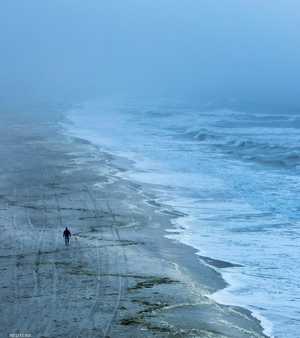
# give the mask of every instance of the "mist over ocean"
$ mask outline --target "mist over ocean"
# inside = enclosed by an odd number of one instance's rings
[[[295,0],[264,1],[254,0],[247,2],[240,0],[221,2],[217,0],[158,1],[148,0],[88,0],[83,2],[79,0],[24,1],[2,0],[0,6],[0,34],[1,46],[0,89],[1,111],[41,106],[41,111],[47,112],[47,104],[73,103],[104,96],[163,97],[167,96],[200,103],[226,101],[248,102],[252,104],[276,107],[299,107],[299,90],[300,56],[299,29],[300,13],[299,2]]]
[[[199,249],[199,255],[227,261],[241,266],[221,270],[230,287],[213,295],[217,301],[246,306],[263,320],[266,332],[280,338],[295,338],[299,331],[300,286],[298,272],[300,268],[298,256],[300,232],[299,199],[300,179],[299,114],[295,112],[268,113],[235,111],[230,109],[190,108],[186,104],[163,101],[154,103],[134,102],[119,105],[93,102],[73,110],[67,114],[75,125],[70,129],[74,133],[97,144],[102,148],[135,161],[135,169],[126,174],[127,178],[151,184],[160,202],[170,204],[186,215],[176,222],[176,231],[170,230],[169,236]]]

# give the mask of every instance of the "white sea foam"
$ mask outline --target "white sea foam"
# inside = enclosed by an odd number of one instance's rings
[[[232,295],[238,293],[238,290],[245,287],[238,279],[237,274],[230,272],[230,267],[224,274],[223,272],[223,277],[228,284],[226,288],[218,291],[210,296],[210,298],[221,304],[238,306],[242,306],[250,310],[253,316],[259,320],[264,330],[264,334],[271,338],[275,338],[273,334],[273,326],[272,322],[265,317],[261,315],[259,311],[252,308],[247,303],[243,303],[238,297],[236,298]]]

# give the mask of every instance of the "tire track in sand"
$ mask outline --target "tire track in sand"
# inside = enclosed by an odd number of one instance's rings
[[[24,319],[24,313],[22,310],[22,304],[21,299],[23,299],[22,292],[22,283],[20,283],[20,277],[24,275],[23,263],[25,250],[24,237],[22,241],[20,234],[25,231],[23,227],[20,228],[17,223],[17,216],[16,209],[13,213],[12,218],[11,229],[8,230],[10,234],[11,242],[11,247],[15,249],[13,272],[14,278],[13,282],[14,288],[14,315],[13,317],[14,327],[10,327],[13,331],[18,332],[27,328],[26,321],[26,316]],[[13,208],[17,208],[16,203],[18,200],[18,190],[16,186],[14,189],[14,199]]]
[[[51,327],[53,324],[53,315],[55,314],[55,310],[57,302],[57,285],[58,281],[57,272],[56,266],[54,261],[52,255],[49,255],[51,268],[47,268],[47,264],[42,264],[44,262],[41,261],[41,257],[43,253],[43,249],[47,243],[48,238],[50,242],[54,243],[55,248],[54,252],[57,248],[57,239],[58,235],[55,230],[54,239],[51,242],[51,236],[46,236],[47,230],[46,228],[50,225],[48,220],[47,213],[47,208],[46,197],[45,192],[42,197],[43,208],[42,216],[43,214],[44,224],[39,226],[42,226],[43,228],[40,232],[37,250],[36,252],[33,272],[34,276],[35,284],[34,288],[33,299],[37,300],[39,307],[39,318],[42,323],[41,329],[39,330],[38,335],[40,337],[46,337],[50,335]],[[42,288],[42,281],[43,277],[41,274],[40,268],[41,264],[46,269],[46,273],[50,276],[44,276],[44,280],[48,283],[49,279],[52,281],[45,285],[50,288],[51,286],[50,303],[50,312],[48,309],[49,303],[44,300],[41,300],[42,291],[45,291],[45,288]],[[36,317],[31,322],[30,328],[32,333],[34,331],[33,327],[36,327]],[[27,222],[31,222],[30,218]]]
[[[106,336],[110,333],[112,326],[112,324],[116,318],[118,313],[122,295],[124,294],[124,290],[126,290],[128,286],[128,279],[129,278],[125,277],[125,287],[123,284],[123,279],[124,277],[119,276],[118,278],[119,290],[118,294],[118,298],[113,311],[112,317],[105,330],[105,336]],[[112,223],[110,228],[113,233],[115,234],[115,239],[116,237],[120,244],[121,242],[121,237],[118,230],[115,215],[110,205],[108,199],[107,202],[107,208],[110,214],[112,219]],[[122,265],[125,270],[125,274],[127,277],[128,273],[128,263],[127,258],[124,247],[122,245],[121,248],[123,260],[123,265]],[[120,268],[119,271],[120,273]]]
[[[48,304],[45,305],[47,311],[46,318],[46,323],[40,334],[40,336],[44,336],[46,337],[50,335],[51,328],[53,324],[53,317],[54,319],[56,313],[57,299],[57,292],[58,278],[56,265],[53,259],[53,256],[50,256],[51,270],[49,268],[48,272],[51,277],[52,284],[51,289],[50,310],[48,312]],[[43,210],[45,222],[45,227],[49,227],[50,224],[47,215],[47,206],[45,194],[43,196],[43,206],[44,206]],[[54,243],[55,251],[57,250],[57,243],[58,235],[56,231],[55,231],[53,243]],[[48,239],[51,240],[51,237]],[[52,231],[53,233],[53,228]],[[50,287],[50,282],[49,285]]]
[[[15,212],[13,213],[12,220],[12,227],[9,231],[11,239],[11,247],[15,247],[15,263],[13,268],[14,280],[13,284],[15,289],[15,298],[14,302],[17,309],[11,317],[14,323],[14,327],[12,329],[19,332],[21,330],[31,333],[31,329],[34,323],[31,317],[32,314],[30,310],[23,313],[20,301],[22,299],[21,290],[18,271],[20,266],[22,268],[21,273],[25,271],[22,265],[22,260],[25,256],[25,240],[27,235],[32,240],[32,244],[35,243],[40,251],[42,244],[42,231],[39,231],[39,236],[36,238],[34,234],[36,230],[32,223],[28,208],[24,208],[25,218],[24,216],[25,222],[20,229],[17,223]],[[40,286],[39,285],[39,280],[35,269],[39,258],[36,253],[36,258],[32,266],[32,276],[33,284],[31,297],[26,296],[26,302],[31,302],[26,304],[26,309],[31,309],[35,308],[34,304],[34,300],[38,299]],[[16,242],[21,240],[20,236],[20,231],[22,231],[22,245],[19,244],[18,248],[15,246]],[[15,199],[17,202],[17,190],[15,187]],[[27,199],[29,199],[29,195],[27,191]],[[26,236],[23,236],[25,231]]]
[[[96,258],[97,264],[97,277],[96,283],[97,283],[95,300],[90,310],[88,317],[92,324],[93,330],[100,329],[101,331],[101,336],[105,338],[105,334],[103,328],[97,328],[95,316],[99,311],[102,301],[104,297],[104,288],[103,273],[104,275],[103,266],[104,260],[102,260],[103,255],[100,254],[100,248],[97,246],[95,246],[96,253],[97,259]],[[99,213],[96,206],[89,188],[86,185],[83,190],[87,195],[92,204],[92,208],[96,221],[99,217]],[[101,240],[103,240],[103,230],[101,226],[100,228]],[[107,258],[107,249],[103,248],[103,252],[104,250]],[[91,333],[90,337],[95,337],[94,333]]]
[[[40,321],[43,321],[45,317],[44,315],[45,311],[44,307],[42,305],[41,296],[43,296],[43,292],[45,291],[42,287],[42,277],[40,271],[41,262],[41,258],[45,244],[45,238],[46,230],[44,225],[38,223],[38,228],[33,225],[31,216],[27,207],[26,210],[26,214],[27,224],[32,231],[31,237],[35,246],[32,250],[35,252],[35,256],[32,268],[32,273],[34,284],[33,288],[33,292],[31,296],[31,308],[38,308],[38,312]],[[28,332],[33,333],[34,329],[32,328],[36,328],[36,318],[31,318],[29,317],[27,321],[28,323]],[[46,216],[44,212],[44,221],[46,225]],[[38,231],[38,235],[37,238],[34,234]],[[41,200],[45,199],[44,198],[43,194],[40,199]],[[42,187],[40,187],[40,191],[42,191]],[[27,193],[28,197],[29,200],[29,193]]]
[[[117,259],[114,266],[117,267],[118,290],[117,299],[110,319],[106,324],[105,328],[104,329],[104,337],[108,336],[112,328],[112,325],[114,321],[117,316],[119,309],[122,295],[124,290],[123,279],[121,276],[121,272],[119,260]],[[112,222],[108,225],[111,231],[115,241],[120,243],[121,239],[121,238],[115,226],[116,224],[115,218],[111,208],[108,201],[107,202],[107,207],[110,213],[112,218]],[[95,216],[100,217],[99,213],[96,199],[91,191],[87,188],[87,191],[90,198],[93,204],[95,212]],[[124,263],[123,261],[123,265],[127,270],[127,258],[125,254],[124,248],[122,246],[122,252]]]

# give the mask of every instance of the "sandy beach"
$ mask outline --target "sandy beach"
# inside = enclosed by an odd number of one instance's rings
[[[30,337],[161,337],[258,338],[266,337],[258,320],[254,318],[248,310],[238,307],[217,304],[208,296],[226,286],[219,271],[230,263],[197,256],[194,249],[166,238],[166,229],[172,228],[172,220],[183,216],[171,207],[157,203],[151,188],[126,179],[120,175],[132,165],[128,160],[101,151],[94,145],[84,140],[66,135],[60,123],[63,118],[61,114],[53,114],[51,118],[45,116],[38,119],[27,116],[0,123],[0,156],[1,160],[0,183],[0,219],[1,231],[0,268],[2,275],[0,287],[1,297],[0,337],[7,337],[17,334]],[[70,247],[65,247],[62,235],[65,226],[69,227],[72,233]]]

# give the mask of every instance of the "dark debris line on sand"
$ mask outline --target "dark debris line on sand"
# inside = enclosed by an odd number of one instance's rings
[[[203,337],[264,338],[259,322],[246,310],[217,304],[205,296],[226,285],[217,271],[209,267],[209,258],[202,258],[203,264],[194,254],[194,250],[164,238],[165,229],[172,226],[172,218],[183,217],[173,210],[155,202],[155,196],[147,187],[121,178],[117,174],[126,161],[102,152],[87,141],[63,135],[58,123],[41,117],[38,121],[27,119],[6,122],[5,129],[0,121],[0,158],[2,165],[0,173],[0,224],[1,228],[0,269],[3,273],[0,283],[1,301],[0,338],[16,333],[29,333],[34,337],[87,337]],[[64,247],[62,232],[65,225],[69,226],[73,234],[69,248]],[[226,263],[217,262],[221,267]]]

